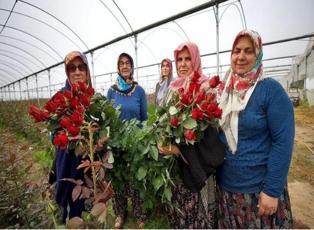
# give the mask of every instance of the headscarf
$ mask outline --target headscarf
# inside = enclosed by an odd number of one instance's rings
[[[201,60],[200,53],[198,47],[195,43],[191,42],[183,42],[185,43],[181,43],[175,50],[174,52],[175,64],[177,61],[178,53],[184,49],[185,48],[187,48],[191,56],[191,59],[193,71],[191,75],[185,78],[178,73],[178,78],[170,83],[170,89],[178,89],[183,87],[187,85],[190,81],[195,71],[198,72],[201,77],[199,78],[199,82],[202,83],[209,79],[202,73]]]
[[[262,41],[260,35],[256,32],[252,30],[244,30],[239,32],[234,41],[232,48],[232,55],[234,48],[238,42],[241,37],[246,37],[250,38],[253,44],[255,51],[256,58],[256,62],[253,68],[243,76],[239,76],[230,68],[225,77],[225,87],[220,98],[220,106],[223,111],[221,121],[220,119],[220,124],[225,134],[229,147],[233,154],[237,151],[238,135],[238,127],[239,113],[246,108],[246,106],[258,82],[262,78],[263,72],[262,58],[263,56],[262,45]]]
[[[88,61],[85,55],[85,54],[82,53],[78,51],[73,51],[69,53],[68,53],[65,58],[64,61],[65,69],[67,77],[67,78],[65,86],[66,89],[70,90],[72,87],[71,83],[69,79],[69,73],[67,72],[67,68],[66,68],[68,64],[74,60],[75,58],[79,57],[82,61],[87,67],[87,84],[90,86],[92,86],[91,80],[89,67],[88,65]]]
[[[118,58],[117,64],[118,74],[116,82],[116,85],[119,90],[123,92],[126,91],[128,91],[132,86],[133,81],[134,65],[133,59],[129,54],[125,53],[121,53]],[[129,60],[131,67],[130,79],[124,79],[124,78],[121,74],[119,68],[119,62],[122,57],[126,57]]]
[[[168,92],[168,88],[170,83],[173,79],[172,67],[172,63],[170,59],[166,58],[161,61],[161,65],[160,68],[162,68],[162,64],[165,62],[167,62],[168,63],[170,68],[169,72],[169,76],[165,79],[163,77],[161,73],[161,76],[160,81],[156,84],[159,85],[159,88],[155,95],[156,99],[156,105],[160,106],[164,103],[163,102],[165,99]],[[161,71],[162,73],[162,70]]]

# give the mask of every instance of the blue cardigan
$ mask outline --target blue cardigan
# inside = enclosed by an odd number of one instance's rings
[[[121,111],[120,118],[122,120],[130,120],[134,118],[142,122],[146,120],[147,120],[147,104],[146,95],[144,89],[140,86],[136,84],[135,87],[134,91],[128,95],[119,92],[112,87],[109,88],[107,95],[107,99],[111,101],[111,100],[115,100],[113,101],[113,105],[116,109],[119,105],[121,107],[120,110]]]
[[[274,197],[278,197],[282,194],[286,181],[292,154],[293,148],[295,128],[294,127],[294,113],[292,104],[287,94],[278,82],[270,78],[266,78],[258,83],[245,109],[239,113],[238,143],[236,153],[232,154],[230,150],[226,149],[226,157],[223,165],[218,171],[218,184],[225,190],[231,192],[250,193],[254,193],[262,191],[268,195]],[[226,139],[222,131],[221,134],[221,140],[227,145]]]

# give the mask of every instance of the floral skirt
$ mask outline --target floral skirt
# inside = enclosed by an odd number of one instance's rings
[[[120,216],[126,218],[127,214],[127,208],[128,198],[131,198],[134,218],[140,221],[142,221],[146,219],[146,215],[143,211],[141,206],[143,202],[141,198],[140,199],[140,195],[139,191],[132,188],[129,183],[126,183],[123,189],[119,190],[118,189],[114,189],[114,196],[112,200],[113,206],[114,211],[116,216]]]
[[[171,228],[176,229],[209,229],[216,228],[216,210],[215,191],[215,187],[214,178],[212,175],[207,181],[205,186],[200,192],[196,193],[191,192],[183,183],[179,183],[173,188],[172,192],[173,196],[172,199],[172,203],[174,207],[168,209],[168,218]]]
[[[272,229],[283,228],[288,229],[292,228],[293,221],[289,196],[286,186],[283,193],[279,198],[278,203],[278,207],[277,212],[272,215],[268,216],[259,216],[257,206],[259,197],[259,193],[247,194],[239,193],[235,193],[224,191],[217,185],[218,213],[218,228],[223,229],[239,229],[237,228],[246,229]]]

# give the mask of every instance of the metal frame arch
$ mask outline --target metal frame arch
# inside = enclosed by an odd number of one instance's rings
[[[5,28],[7,28],[15,30],[23,33],[28,35],[44,44],[51,49],[61,60],[62,58],[62,56],[52,47],[47,43],[36,36],[33,35],[25,31],[15,27],[9,26],[5,26]],[[3,24],[0,24],[0,26],[3,26]]]
[[[35,71],[31,69],[26,65],[22,62],[17,59],[14,58],[8,55],[0,53],[0,56],[3,56],[12,60],[13,60],[24,67],[25,68],[30,72],[34,72]]]
[[[25,53],[32,57],[36,60],[46,68],[45,64],[40,60],[36,57],[27,51],[21,48],[7,43],[1,42],[0,43],[1,44],[3,44],[17,49],[24,52]]]
[[[52,14],[47,11],[46,11],[35,5],[27,2],[23,0],[17,0],[15,1],[20,2],[30,6],[39,10],[50,16],[59,22],[72,32],[82,43],[83,45],[84,43],[85,48],[89,49],[89,47],[87,45],[78,34],[74,31],[67,25],[61,20]]]
[[[0,65],[2,65],[6,66],[11,69],[23,76],[24,75],[26,74],[24,72],[23,74],[20,68],[16,68],[17,66],[11,63],[6,61],[0,60]]]
[[[24,40],[9,36],[5,35],[1,35],[0,33],[0,37],[4,37],[9,38],[14,40],[19,41],[23,43],[27,44],[41,51],[46,54],[53,59],[55,60],[53,61],[58,61],[58,60],[46,51],[43,49],[37,46],[32,44],[32,43],[25,41]]]
[[[41,67],[34,62],[28,58],[26,57],[11,51],[7,50],[0,49],[0,52],[3,52],[7,54],[11,54],[15,56],[17,56],[24,59],[25,60],[31,63],[38,68],[43,68]]]
[[[80,49],[78,50],[84,50],[79,45],[68,36],[66,34],[59,30],[55,27],[39,19],[23,13],[15,11],[14,11],[11,13],[23,16],[31,19],[36,21],[49,27],[57,32],[66,38],[77,47]],[[9,10],[1,8],[0,7],[0,11],[9,11]]]

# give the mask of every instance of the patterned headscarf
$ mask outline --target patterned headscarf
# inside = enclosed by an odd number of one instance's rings
[[[71,89],[71,82],[69,80],[69,73],[67,72],[67,68],[66,68],[68,64],[74,60],[75,58],[79,57],[82,61],[87,67],[87,84],[90,86],[92,86],[91,80],[89,67],[88,65],[88,61],[85,55],[82,53],[78,51],[73,51],[69,53],[68,53],[65,58],[64,61],[65,69],[67,77],[65,88],[67,89]]]
[[[197,71],[201,77],[200,78],[199,80],[201,83],[209,79],[202,73],[201,60],[200,53],[198,47],[195,43],[191,42],[184,42],[177,47],[174,52],[175,63],[177,63],[177,61],[178,53],[181,51],[185,48],[187,48],[191,56],[191,59],[193,71],[191,75],[192,76],[190,76],[186,78],[182,76],[178,73],[178,78],[175,80],[171,82],[170,87],[172,89],[178,89],[184,87],[189,81],[190,83],[191,77],[192,77],[194,72]]]
[[[170,68],[169,73],[169,77],[168,75],[166,79],[164,79],[161,73],[160,81],[156,84],[159,84],[159,89],[157,93],[156,91],[156,105],[160,106],[164,103],[163,102],[165,99],[168,92],[168,89],[169,85],[173,79],[172,67],[172,63],[170,59],[166,58],[161,61],[161,67],[159,68],[162,68],[163,63],[166,62],[167,62]]]
[[[232,53],[240,38],[245,37],[250,38],[253,44],[255,51],[256,60],[255,64],[251,70],[242,76],[237,75],[232,68],[227,72],[224,80],[225,82],[225,87],[220,98],[220,106],[223,111],[222,117],[220,121],[221,126],[224,131],[230,149],[234,154],[237,150],[238,136],[238,127],[239,113],[246,108],[246,106],[256,86],[258,81],[261,80],[263,73],[262,57],[263,57],[262,45],[262,41],[260,35],[256,32],[252,30],[242,30],[236,37],[232,47]]]

